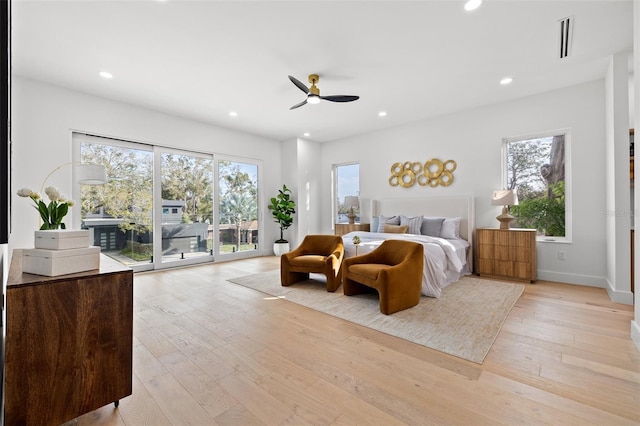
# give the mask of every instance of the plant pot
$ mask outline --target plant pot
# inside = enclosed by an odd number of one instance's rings
[[[275,256],[279,257],[283,254],[290,251],[290,246],[288,242],[284,243],[274,243],[273,248]]]

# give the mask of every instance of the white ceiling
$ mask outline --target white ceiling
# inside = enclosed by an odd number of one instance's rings
[[[72,89],[278,140],[289,140],[309,132],[308,140],[328,141],[594,80],[605,76],[609,54],[633,49],[632,1],[514,1],[486,0],[478,10],[465,12],[462,1],[235,1],[143,0],[101,1],[13,0],[12,5],[12,64],[14,74],[68,87]],[[288,110],[306,96],[286,78],[291,74],[306,84],[308,74],[319,73],[321,95],[344,94],[361,96],[359,101],[348,103],[325,102]],[[572,15],[574,19],[572,57],[558,60],[558,20]],[[514,78],[512,85],[502,87],[498,82],[507,75]],[[104,69],[115,76],[107,81],[97,74]],[[383,118],[377,116],[382,109],[389,114]],[[228,115],[232,110],[239,114],[234,118]]]

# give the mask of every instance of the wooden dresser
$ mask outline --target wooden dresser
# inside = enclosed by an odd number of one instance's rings
[[[482,276],[520,280],[532,282],[536,281],[536,229],[522,229],[518,228],[506,230],[491,228],[478,228],[476,232],[477,252],[477,272]]]
[[[133,274],[132,270],[101,254],[100,270],[50,277],[22,273],[22,250],[14,250],[7,284],[6,305],[5,415],[5,425],[57,425],[108,404],[116,402],[132,393],[133,285]]]
[[[370,229],[370,223],[356,223],[352,224],[344,223],[335,223],[335,235],[339,235],[341,236],[350,232],[355,231],[364,231],[368,232]]]

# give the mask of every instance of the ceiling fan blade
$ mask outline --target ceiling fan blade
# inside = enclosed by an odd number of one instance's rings
[[[292,110],[302,106],[306,104],[307,102],[306,98],[305,100],[291,107],[290,106],[290,110]]]
[[[294,77],[289,75],[290,76],[288,76],[292,83],[295,85],[302,91],[306,94],[310,93],[309,92],[309,89],[301,82]]]
[[[331,95],[329,96],[319,96],[321,99],[334,102],[349,102],[354,101],[359,99],[359,96],[351,95]]]

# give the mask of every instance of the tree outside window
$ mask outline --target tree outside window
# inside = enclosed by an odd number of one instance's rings
[[[218,161],[219,172],[219,216],[221,252],[233,252],[253,250],[257,249],[258,239],[258,170],[257,165],[222,160]]]
[[[507,189],[517,189],[519,205],[511,207],[511,213],[515,216],[514,225],[521,228],[535,228],[541,236],[566,237],[565,198],[565,134],[553,136],[506,141],[506,179]]]

